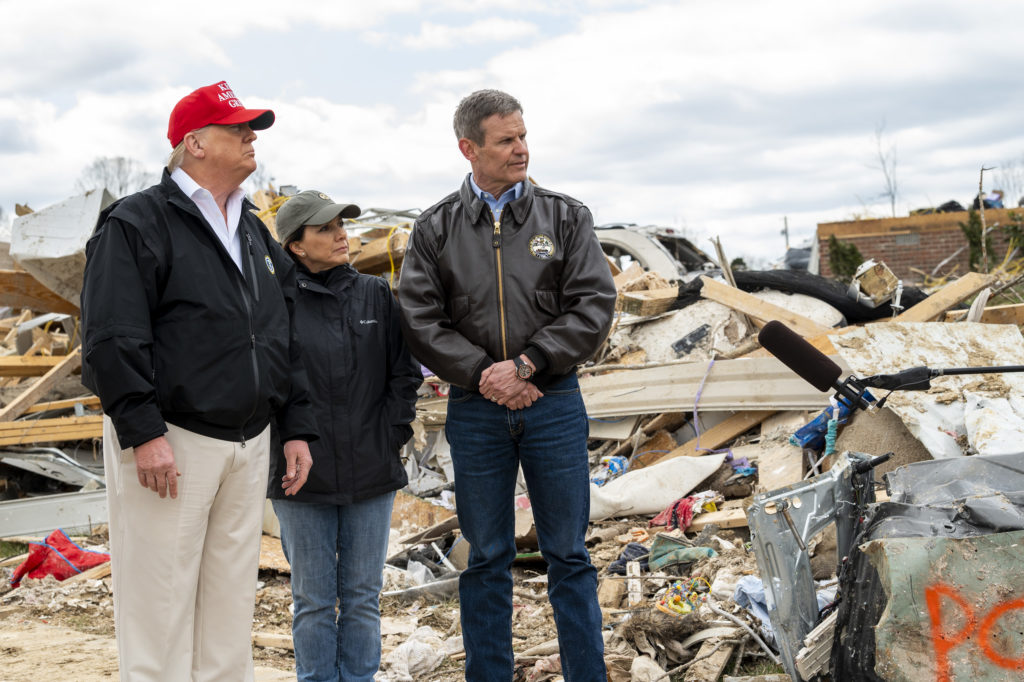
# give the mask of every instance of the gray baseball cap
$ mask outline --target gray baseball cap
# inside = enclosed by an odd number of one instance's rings
[[[353,219],[360,215],[361,209],[353,204],[336,204],[324,193],[314,190],[306,190],[295,195],[288,199],[276,213],[276,224],[279,242],[284,245],[303,225],[322,225],[340,215],[343,219]]]

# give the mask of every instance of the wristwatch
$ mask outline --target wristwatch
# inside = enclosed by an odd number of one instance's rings
[[[516,368],[516,373],[519,378],[523,380],[528,380],[534,375],[534,368],[532,367],[519,356],[512,358]]]

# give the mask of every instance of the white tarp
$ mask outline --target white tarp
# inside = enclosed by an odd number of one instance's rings
[[[630,471],[600,487],[592,483],[590,487],[590,521],[598,520],[617,516],[655,514],[659,513],[679,498],[684,497],[709,476],[718,471],[725,459],[726,454],[714,454],[697,457],[683,456],[673,458],[648,467]]]

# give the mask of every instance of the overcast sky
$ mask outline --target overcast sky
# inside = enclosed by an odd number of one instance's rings
[[[0,0],[4,27],[0,48],[0,207],[10,217],[16,201],[38,209],[71,196],[83,169],[98,156],[127,156],[158,172],[168,153],[167,117],[175,102],[194,88],[226,79],[247,107],[273,107],[278,121],[256,141],[258,160],[275,183],[320,189],[339,201],[391,208],[425,208],[457,187],[469,166],[457,150],[450,117],[459,99],[476,88],[493,87],[514,93],[523,104],[531,151],[530,175],[540,184],[575,196],[590,206],[598,223],[631,222],[684,228],[705,251],[718,234],[730,258],[781,259],[783,217],[787,215],[793,244],[811,238],[818,222],[889,215],[876,131],[885,153],[896,153],[897,213],[954,199],[967,204],[977,191],[979,168],[998,165],[985,187],[1007,186],[1014,206],[1024,185],[1003,176],[1024,167],[1024,90],[1015,78],[1024,71],[1019,29],[1024,23],[1024,3],[864,0],[854,3],[746,0],[729,2],[597,0],[307,0],[234,2],[179,0],[173,3]]]

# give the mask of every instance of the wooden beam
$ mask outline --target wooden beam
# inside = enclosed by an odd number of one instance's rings
[[[711,680],[719,680],[735,648],[734,644],[722,644],[717,638],[704,641],[695,657],[696,661],[687,671],[683,682],[705,682]]]
[[[980,321],[981,323],[994,324],[1012,324],[1020,326],[1024,324],[1024,304],[1012,304],[1008,305],[990,306],[984,309]],[[954,310],[945,313],[945,321],[950,322],[961,320],[966,317],[968,311],[964,310]]]
[[[705,298],[715,301],[763,322],[778,320],[784,323],[794,331],[804,337],[816,336],[826,334],[830,329],[803,316],[757,298],[753,295],[704,276],[702,276],[701,295]]]
[[[64,359],[62,356],[26,356],[12,355],[0,357],[0,376],[7,377],[20,377],[41,376],[47,373]]]
[[[101,438],[103,428],[101,415],[92,416],[0,422],[0,445],[16,445]]]
[[[63,357],[59,363],[53,367],[49,371],[0,410],[0,422],[13,420],[25,413],[28,409],[51,390],[57,382],[81,367],[81,355],[80,348],[75,348],[71,353]]]
[[[84,582],[89,580],[100,579],[107,577],[111,575],[111,563],[107,561],[68,578],[63,582],[70,583]]]
[[[716,525],[720,528],[728,528],[747,527],[748,523],[746,515],[746,510],[742,508],[730,508],[709,512],[705,512],[695,515],[687,531],[699,532],[707,526],[712,524]]]
[[[25,410],[24,414],[30,414],[54,410],[74,408],[75,405],[80,404],[87,409],[99,409],[101,406],[100,399],[95,396],[85,396],[81,398],[74,398],[45,402],[37,403]]]
[[[403,259],[409,237],[409,231],[399,228],[389,237],[385,236],[362,245],[361,250],[352,261],[352,266],[361,273],[368,274],[378,274],[390,271],[391,264],[398,270]]]
[[[976,294],[997,280],[995,276],[971,272],[950,283],[924,300],[897,316],[893,321],[900,322],[923,322],[935,320],[953,306]]]
[[[673,458],[683,456],[700,456],[705,454],[704,450],[716,449],[757,425],[773,414],[777,410],[750,410],[736,413],[720,423],[704,432],[700,437],[691,440],[659,458],[656,462],[660,462]],[[698,440],[701,450],[698,451]]]
[[[294,650],[293,641],[291,635],[275,633],[255,632],[252,635],[252,643],[256,646],[263,648],[270,647]]]
[[[640,291],[624,292],[620,294],[621,310],[626,313],[642,316],[651,316],[660,314],[667,311],[678,298],[679,292],[678,287],[664,288]]]
[[[23,308],[35,311],[79,315],[79,308],[40,283],[32,274],[26,271],[10,270],[0,270],[0,306],[8,306],[12,308]]]

